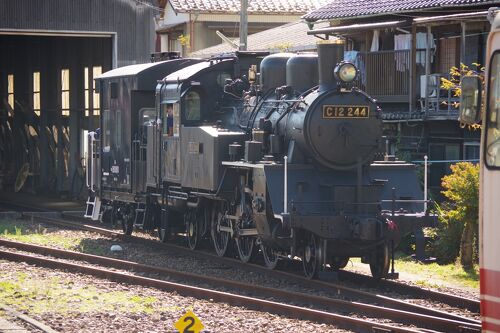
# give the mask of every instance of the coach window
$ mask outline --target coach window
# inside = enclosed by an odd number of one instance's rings
[[[169,136],[173,136],[174,119],[173,116],[173,104],[169,103],[165,103],[160,106],[162,106],[163,118],[163,134]]]
[[[201,119],[201,111],[200,94],[197,92],[192,90],[187,93],[184,97],[185,108],[184,109],[184,118],[188,121],[196,121]]]
[[[486,122],[486,130],[485,160],[486,165],[489,167],[500,168],[500,121],[499,117],[500,105],[500,52],[496,52],[493,56],[490,67],[489,98]]]

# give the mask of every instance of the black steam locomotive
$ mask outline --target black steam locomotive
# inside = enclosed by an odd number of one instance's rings
[[[88,181],[91,193],[87,216],[122,224],[125,233],[131,233],[134,227],[158,231],[160,240],[165,241],[176,233],[185,233],[189,248],[197,248],[203,238],[211,238],[217,255],[228,255],[234,240],[239,258],[246,263],[260,251],[267,267],[275,268],[279,260],[299,257],[302,261],[305,275],[313,278],[321,269],[342,269],[351,257],[360,257],[370,265],[373,276],[384,277],[389,270],[389,250],[394,241],[397,227],[417,218],[418,205],[410,200],[422,198],[413,165],[395,161],[372,162],[382,153],[382,126],[379,108],[373,99],[354,85],[359,72],[353,64],[343,61],[343,43],[318,43],[318,54],[273,54],[244,52],[216,57],[203,61],[192,59],[176,59],[129,69],[120,69],[109,72],[98,79],[103,113],[99,133],[91,133],[89,142]],[[151,96],[156,77],[164,77],[156,86],[155,99]]]

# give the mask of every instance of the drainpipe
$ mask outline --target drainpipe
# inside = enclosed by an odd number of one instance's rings
[[[430,69],[430,56],[431,34],[431,26],[429,25],[425,27],[427,28],[426,36],[426,53],[425,74],[426,80],[425,93],[425,102],[426,108],[425,106],[426,115],[429,111],[429,91]]]
[[[190,52],[194,52],[195,51],[194,48],[195,32],[194,25],[196,22],[199,16],[199,13],[194,13],[194,19],[192,19],[191,15],[192,15],[190,12],[189,16],[190,26],[190,32],[189,37],[190,41],[189,42]]]
[[[240,18],[239,33],[240,37],[239,48],[240,51],[246,51],[247,49],[247,45],[248,23],[248,17],[247,13],[248,7],[248,0],[241,0],[241,7]]]
[[[465,60],[466,44],[466,22],[461,22],[461,47],[460,62],[465,64]]]

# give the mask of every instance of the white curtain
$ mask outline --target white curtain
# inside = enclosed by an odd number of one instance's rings
[[[379,30],[374,30],[373,35],[370,51],[373,52],[379,51]]]

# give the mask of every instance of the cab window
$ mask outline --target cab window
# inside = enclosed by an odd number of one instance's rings
[[[168,136],[172,136],[173,134],[173,122],[174,124],[173,115],[173,104],[168,103],[165,103],[161,104],[163,116],[163,134]]]
[[[500,167],[500,121],[499,117],[500,107],[500,52],[496,52],[493,56],[490,64],[489,83],[489,96],[486,123],[486,134],[484,158],[486,166],[496,168]]]
[[[198,92],[194,91],[189,91],[184,97],[184,119],[188,121],[196,121],[201,119],[201,108],[200,95]]]

